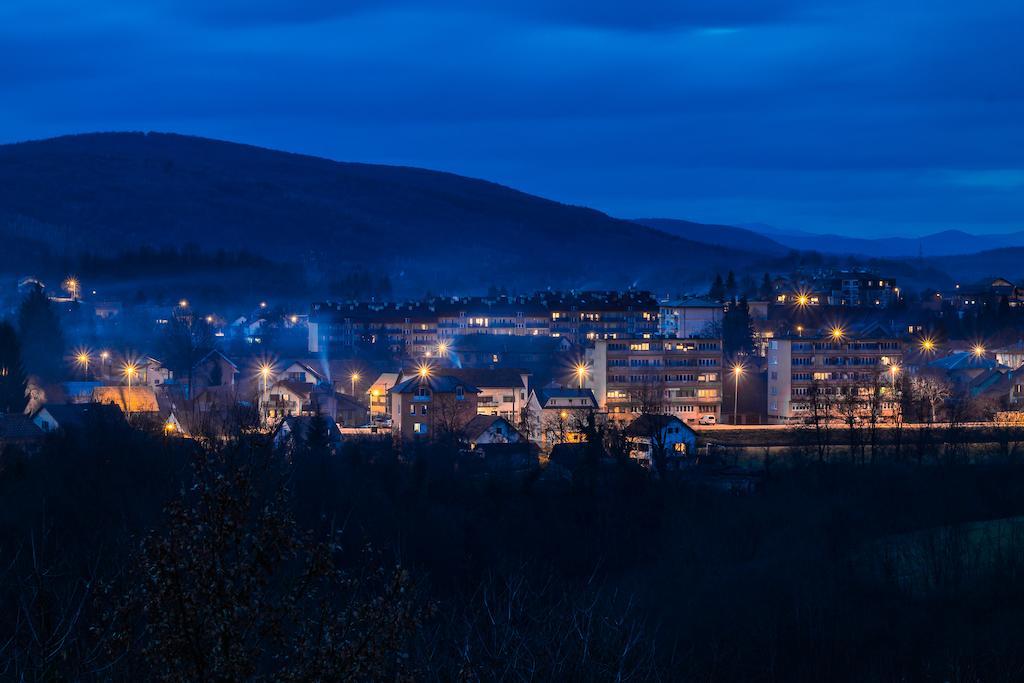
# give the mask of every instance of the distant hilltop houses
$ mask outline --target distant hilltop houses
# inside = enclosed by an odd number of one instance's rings
[[[390,438],[400,443],[451,438],[479,452],[507,447],[515,463],[555,451],[561,460],[599,424],[635,439],[632,450],[649,465],[658,439],[672,436],[674,458],[690,457],[703,434],[735,425],[898,424],[906,420],[935,420],[967,403],[984,420],[1018,414],[1024,399],[1024,288],[1004,278],[907,293],[893,278],[867,270],[823,269],[763,278],[760,284],[717,276],[708,291],[675,297],[643,290],[550,291],[458,297],[429,296],[415,301],[328,301],[286,306],[267,299],[218,313],[184,298],[164,303],[108,301],[70,276],[52,291],[38,277],[19,280],[17,297],[44,292],[70,346],[63,382],[32,377],[29,422],[11,421],[9,431],[20,440],[80,423],[86,414],[59,406],[108,406],[134,425],[147,424],[177,437],[221,436],[244,419],[254,428],[276,431],[275,443],[291,449],[304,435],[320,433],[312,420],[327,419],[329,439]]]

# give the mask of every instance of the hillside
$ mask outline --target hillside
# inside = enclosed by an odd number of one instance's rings
[[[574,286],[579,287],[674,286],[707,280],[716,269],[743,267],[760,259],[754,252],[698,243],[585,208],[565,205],[484,181],[415,168],[340,162],[207,139],[160,133],[104,133],[72,136],[0,146],[0,235],[14,245],[39,240],[61,255],[149,246],[196,244],[203,250],[244,249],[272,258],[303,264],[304,273],[360,268],[389,274],[396,284],[439,291],[455,288]]]
[[[704,224],[678,219],[650,218],[633,219],[633,222],[671,234],[708,244],[740,249],[771,255],[781,255],[790,252],[791,248],[755,231],[740,227],[712,224]]]

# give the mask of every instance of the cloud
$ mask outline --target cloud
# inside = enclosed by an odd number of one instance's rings
[[[0,129],[7,141],[101,128],[175,130],[348,159],[424,165],[493,179],[552,197],[630,214],[666,212],[695,219],[773,222],[798,229],[828,221],[849,230],[911,229],[956,218],[958,225],[1020,226],[1024,199],[1002,189],[1019,187],[1015,169],[1024,167],[1024,58],[1015,30],[1024,20],[1024,3],[994,0],[981,7],[951,0],[919,2],[774,0],[625,3],[601,1],[469,3],[465,0],[325,2],[156,0],[147,3],[10,0],[0,5]]]

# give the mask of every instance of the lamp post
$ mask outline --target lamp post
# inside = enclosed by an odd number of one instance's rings
[[[82,367],[85,377],[88,378],[89,370],[89,365],[91,360],[89,352],[85,350],[80,350],[76,355],[75,359],[79,366]]]
[[[126,400],[126,411],[128,416],[130,417],[131,411],[132,381],[138,370],[137,364],[133,361],[125,361],[123,369],[123,372],[127,380],[128,390]]]
[[[586,364],[582,363],[578,363],[575,367],[575,373],[578,380],[578,388],[581,389],[583,388],[583,384],[587,374],[587,368]]]
[[[354,372],[350,374],[351,384],[351,393],[354,399],[356,393],[356,382],[358,382],[360,378],[360,374],[358,372]]]
[[[267,390],[268,379],[272,371],[271,365],[267,363],[261,363],[258,368],[258,372],[262,382],[263,388],[260,394],[259,399],[260,408],[259,412],[262,420],[264,411],[262,407],[265,401],[265,397]]]
[[[733,425],[738,424],[738,385],[740,377],[744,371],[742,364],[737,363],[733,365],[732,370],[734,377],[734,400]]]

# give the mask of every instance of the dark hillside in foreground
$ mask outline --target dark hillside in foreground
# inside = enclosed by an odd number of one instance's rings
[[[113,133],[80,135],[0,146],[0,237],[17,244],[29,236],[49,244],[57,255],[87,251],[108,252],[131,247],[194,244],[205,250],[246,250],[277,259],[319,266],[312,271],[357,267],[389,273],[396,285],[419,283],[436,291],[451,288],[567,286],[585,287],[670,286],[707,280],[714,271],[752,264],[760,257],[752,252],[697,243],[589,209],[557,203],[489,182],[415,168],[346,163],[225,142],[170,134]]]

